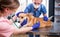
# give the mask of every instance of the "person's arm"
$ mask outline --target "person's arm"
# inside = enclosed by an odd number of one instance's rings
[[[43,18],[44,21],[48,21],[48,18],[46,12],[47,14],[46,8],[43,4],[42,6]]]
[[[46,12],[44,15],[43,13],[43,16],[47,16]]]
[[[31,9],[30,6],[31,8],[31,4],[27,6],[24,11],[25,13],[29,13]]]
[[[46,8],[42,3],[41,7],[43,15],[44,16],[46,16],[47,10],[46,12]]]
[[[19,29],[14,28],[16,29],[14,29],[14,34],[19,34],[28,32],[32,30],[40,27],[40,22],[38,22],[31,27],[23,27]]]
[[[23,34],[32,30],[34,28],[32,27],[23,27],[19,29],[15,28],[13,34]]]

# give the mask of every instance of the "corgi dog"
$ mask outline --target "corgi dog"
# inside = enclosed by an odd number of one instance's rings
[[[42,18],[40,18],[34,17],[32,14],[28,13],[21,13],[20,12],[19,17],[20,22],[23,22],[24,19],[27,19],[27,24],[23,26],[26,27],[31,27],[32,26],[39,21],[40,23],[40,28],[49,27],[53,26],[52,25],[52,23],[49,18],[48,21],[44,21],[42,16]]]

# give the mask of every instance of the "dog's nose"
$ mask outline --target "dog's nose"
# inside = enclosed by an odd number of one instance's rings
[[[20,23],[20,21],[17,22]]]

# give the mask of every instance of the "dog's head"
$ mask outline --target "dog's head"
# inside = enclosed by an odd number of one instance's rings
[[[18,14],[19,21],[22,22],[26,19],[29,20],[33,18],[35,16],[31,16],[33,15],[29,13],[25,13],[21,12],[23,13]]]

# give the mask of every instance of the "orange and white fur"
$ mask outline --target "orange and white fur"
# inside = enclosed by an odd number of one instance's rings
[[[28,26],[28,27],[32,26],[37,22],[39,21],[40,23],[40,28],[47,27],[48,27],[52,26],[52,22],[50,20],[46,21],[43,20],[43,18],[37,18],[32,15],[28,13],[27,14],[23,13],[20,13],[19,16],[20,23],[21,22],[25,19],[27,18],[27,22],[28,21],[26,25],[24,25],[24,27]]]

